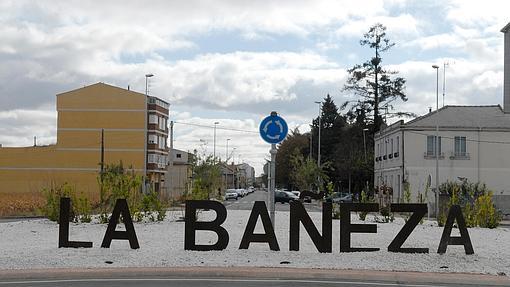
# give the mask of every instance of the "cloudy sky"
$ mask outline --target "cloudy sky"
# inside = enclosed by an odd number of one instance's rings
[[[216,154],[225,159],[227,137],[230,151],[235,146],[234,158],[252,164],[259,174],[270,147],[260,139],[257,132],[259,121],[273,109],[287,120],[290,129],[298,127],[304,132],[318,112],[315,103],[329,93],[338,104],[353,98],[342,90],[348,68],[369,58],[371,50],[359,46],[359,40],[372,24],[379,22],[388,27],[387,34],[397,45],[383,57],[383,62],[407,79],[408,102],[400,108],[420,114],[426,113],[429,106],[435,106],[435,72],[430,65],[439,64],[442,79],[443,63],[447,62],[445,104],[502,104],[503,56],[503,38],[500,29],[509,22],[510,1],[381,1],[375,0],[340,1],[302,0],[280,1],[22,1],[0,1],[0,143],[4,146],[30,146],[34,135],[42,145],[56,142],[55,94],[98,82],[103,82],[143,92],[145,88],[145,73],[156,75],[150,80],[150,93],[171,103],[170,119],[175,121],[175,148],[213,153],[213,123],[217,122]]]

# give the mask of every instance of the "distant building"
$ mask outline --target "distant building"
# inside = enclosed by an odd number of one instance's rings
[[[412,194],[412,201],[416,201],[418,192],[424,193],[428,181],[432,190],[435,186],[436,176],[436,140],[438,141],[439,183],[449,181],[457,181],[466,179],[472,182],[483,182],[495,192],[495,204],[506,213],[510,213],[510,144],[510,39],[510,23],[502,30],[505,34],[504,108],[498,105],[476,106],[445,106],[437,112],[432,111],[425,115],[405,123],[400,121],[381,129],[375,136],[374,186],[386,185],[393,188],[393,202],[403,202],[404,183],[409,183]],[[434,206],[434,194],[430,189],[428,201]],[[439,126],[438,138],[435,137],[436,124]]]
[[[242,163],[237,165],[236,166],[238,170],[238,175],[240,184],[240,188],[246,188],[254,185],[255,183],[255,171],[253,167],[246,163]]]
[[[76,186],[77,190],[92,194],[99,195],[99,189],[97,179],[101,169],[101,158],[105,158],[102,165],[123,163],[126,168],[132,167],[136,172],[143,174],[145,169],[148,187],[159,192],[164,184],[164,175],[166,171],[168,149],[166,144],[168,135],[167,123],[169,112],[169,104],[159,98],[101,83],[88,86],[57,95],[57,144],[41,147],[0,147],[0,191],[17,192],[33,192],[52,185],[67,182]]]
[[[168,194],[171,198],[177,199],[191,191],[192,167],[191,161],[192,161],[194,155],[185,151],[174,149],[171,153],[173,156],[173,161],[171,161],[167,168],[167,172],[165,178],[166,187]]]

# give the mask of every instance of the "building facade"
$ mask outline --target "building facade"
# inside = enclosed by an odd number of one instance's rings
[[[171,161],[167,168],[166,178],[165,182],[168,195],[172,198],[177,199],[183,195],[188,194],[191,190],[192,168],[191,160],[194,155],[185,151],[174,149],[170,154],[173,155],[173,161]]]
[[[168,103],[154,97],[149,97],[144,94],[101,83],[91,85],[57,95],[57,144],[41,147],[0,147],[0,188],[2,192],[38,192],[43,188],[68,182],[76,187],[78,191],[98,195],[99,188],[97,179],[102,167],[108,164],[117,164],[122,161],[124,167],[131,168],[142,175],[146,174],[147,186],[157,191],[163,184],[163,175],[166,171],[166,164],[168,152],[166,145],[168,130],[166,126],[169,110]]]
[[[505,34],[504,79],[503,108],[498,105],[476,106],[447,106],[405,123],[400,121],[381,129],[375,136],[374,155],[374,185],[379,187],[385,185],[393,188],[393,202],[402,202],[404,195],[404,184],[408,183],[412,194],[410,199],[415,203],[419,194],[425,195],[425,191],[428,190],[425,201],[430,203],[433,211],[435,200],[433,190],[436,185],[436,178],[440,184],[448,181],[468,180],[472,182],[483,182],[495,193],[495,205],[507,215],[510,211],[510,146],[510,23],[501,30]],[[438,168],[436,177],[436,154]],[[436,136],[436,126],[438,131]]]

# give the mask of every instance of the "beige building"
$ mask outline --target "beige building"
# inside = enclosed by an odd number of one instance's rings
[[[169,190],[168,195],[172,198],[177,199],[191,191],[192,167],[191,161],[192,161],[193,154],[177,149],[173,149],[171,153],[173,155],[173,159],[170,163],[167,168],[166,179],[166,188]]]
[[[166,142],[168,135],[167,123],[169,110],[169,104],[155,97],[101,83],[91,85],[57,95],[57,143],[49,146],[19,147],[0,147],[0,192],[38,192],[44,187],[65,182],[75,185],[77,190],[92,194],[98,194],[97,178],[101,169],[101,163],[105,165],[122,161],[125,167],[131,167],[142,175],[146,170],[147,186],[158,191],[164,187],[164,175],[166,169],[168,150]]]

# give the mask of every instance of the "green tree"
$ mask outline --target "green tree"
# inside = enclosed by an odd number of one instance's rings
[[[212,155],[202,157],[195,153],[191,161],[193,173],[193,185],[192,194],[189,196],[193,199],[208,199],[212,196],[217,196],[218,194],[217,190],[221,187],[221,169],[218,163],[214,159]]]
[[[349,77],[343,89],[345,91],[351,92],[360,99],[343,103],[342,108],[350,105],[350,114],[355,114],[364,111],[365,115],[372,115],[373,132],[377,132],[383,122],[381,114],[381,108],[386,109],[386,113],[389,117],[398,116],[413,116],[413,114],[408,112],[394,112],[394,104],[396,100],[408,101],[405,92],[405,88],[406,80],[401,77],[395,76],[399,72],[388,70],[383,68],[381,54],[386,52],[392,48],[395,44],[388,39],[386,35],[386,27],[378,22],[375,26],[370,27],[368,32],[364,34],[363,39],[359,41],[361,46],[367,46],[374,51],[374,57],[361,64],[357,64],[348,70]]]
[[[328,181],[328,177],[322,168],[318,167],[315,161],[307,157],[306,158],[296,150],[291,156],[290,161],[292,169],[291,170],[290,177],[294,185],[301,191],[307,190],[311,191],[316,190],[320,183]]]
[[[292,131],[289,134],[282,143],[279,144],[277,148],[276,163],[276,176],[275,180],[277,186],[282,187],[289,189],[293,189],[293,182],[290,177],[291,171],[292,171],[291,158],[295,153],[301,154],[304,157],[308,156],[309,152],[309,134],[301,134],[297,128]]]

